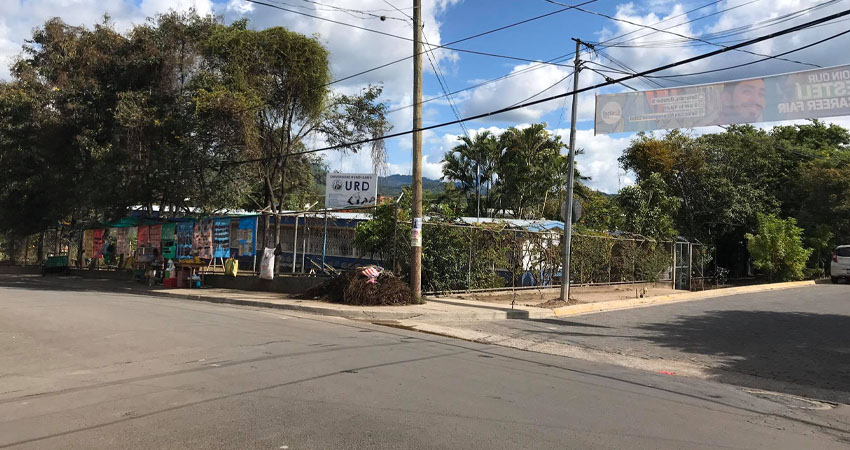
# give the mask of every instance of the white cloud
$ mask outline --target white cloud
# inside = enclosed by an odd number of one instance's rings
[[[703,9],[653,27],[688,36],[696,36],[741,28],[754,28],[744,33],[727,36],[710,36],[708,40],[728,43],[760,36],[840,11],[844,6],[840,2],[828,5],[821,0],[782,0],[744,4],[737,0],[718,3],[713,10]],[[604,41],[610,37],[639,30],[622,39],[627,40],[639,38],[627,45],[639,44],[643,47],[623,47],[611,48],[604,50],[634,70],[644,70],[715,50],[720,46],[693,43],[669,33],[655,32],[619,22],[606,28],[600,34],[600,40]],[[702,75],[679,78],[680,83],[691,84],[736,79],[809,69],[813,67],[779,60],[771,59],[754,65]],[[846,29],[846,23],[837,22],[814,29],[802,31],[762,42],[742,49],[766,55],[772,55],[808,44]],[[618,6],[616,17],[638,23],[649,25],[682,13],[686,8],[683,2],[651,2],[641,8],[634,3]],[[784,58],[825,66],[849,63],[846,48],[850,37],[844,36],[800,52],[789,54]],[[731,51],[719,56],[680,66],[666,71],[665,75],[699,72],[753,61],[763,58],[741,51]],[[792,13],[820,4],[826,5],[816,11],[767,27],[763,21]],[[638,88],[653,88],[647,82],[635,80]],[[667,87],[680,84],[669,80],[656,80]],[[709,20],[684,23],[712,13]],[[601,57],[598,61],[610,66],[615,65]],[[675,41],[684,42],[689,46],[670,44]],[[735,7],[729,11],[718,12]]]

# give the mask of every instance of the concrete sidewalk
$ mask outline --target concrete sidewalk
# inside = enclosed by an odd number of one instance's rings
[[[0,287],[28,288],[38,290],[98,291],[179,299],[297,311],[320,315],[333,316],[356,320],[381,322],[398,321],[412,319],[434,321],[457,320],[490,320],[547,318],[554,317],[552,309],[527,307],[514,308],[474,301],[455,299],[428,299],[426,304],[418,305],[392,306],[351,306],[312,300],[300,300],[278,293],[215,288],[187,289],[168,289],[160,287],[151,287],[135,282],[68,276],[43,276],[28,274],[0,274]]]
[[[768,285],[750,286],[699,292],[683,292],[678,294],[627,300],[620,300],[573,305],[554,309],[525,306],[510,306],[473,300],[449,298],[427,298],[425,304],[400,306],[351,306],[312,300],[299,300],[277,293],[215,288],[187,289],[168,289],[160,287],[150,287],[134,282],[66,276],[5,275],[3,280],[18,279],[10,285],[18,286],[22,283],[30,285],[35,289],[43,288],[52,289],[103,291],[247,306],[297,311],[320,315],[341,317],[354,320],[396,322],[413,320],[420,322],[465,321],[517,319],[543,319],[609,311],[712,298],[720,296],[814,285],[813,282],[779,283]]]

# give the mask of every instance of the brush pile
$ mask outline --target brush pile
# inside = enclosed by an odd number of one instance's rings
[[[322,300],[334,303],[362,306],[404,305],[413,303],[412,293],[407,283],[390,272],[376,266],[359,267],[354,270],[345,272],[323,284],[310,289],[298,297],[303,299]]]

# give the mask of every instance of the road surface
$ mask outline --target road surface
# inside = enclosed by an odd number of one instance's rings
[[[577,346],[597,351],[646,359],[691,363],[704,367],[712,379],[830,400],[850,403],[850,286],[821,284],[810,287],[727,296],[718,298],[555,319],[456,322],[443,325],[522,340]]]
[[[756,449],[847,448],[848,413],[845,406],[823,411],[804,410],[748,394],[732,386],[468,342],[363,323],[247,308],[106,292],[78,292],[40,278],[0,276],[0,449],[93,448],[254,449],[694,449],[739,448]]]

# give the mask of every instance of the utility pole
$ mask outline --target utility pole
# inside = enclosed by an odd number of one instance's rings
[[[563,242],[562,267],[562,281],[560,295],[561,301],[568,301],[570,290],[570,267],[572,224],[574,185],[575,159],[575,141],[577,116],[578,98],[577,92],[579,87],[579,74],[581,67],[580,53],[581,51],[581,41],[577,39],[573,39],[576,43],[573,78],[574,84],[572,99],[571,124],[568,163],[568,180],[564,230],[562,238]]]
[[[414,71],[413,84],[413,97],[414,109],[413,113],[412,162],[412,206],[411,255],[410,285],[413,296],[416,301],[420,301],[421,295],[422,225],[423,220],[422,203],[422,134],[420,130],[422,126],[422,41],[421,0],[413,0],[413,67]]]

